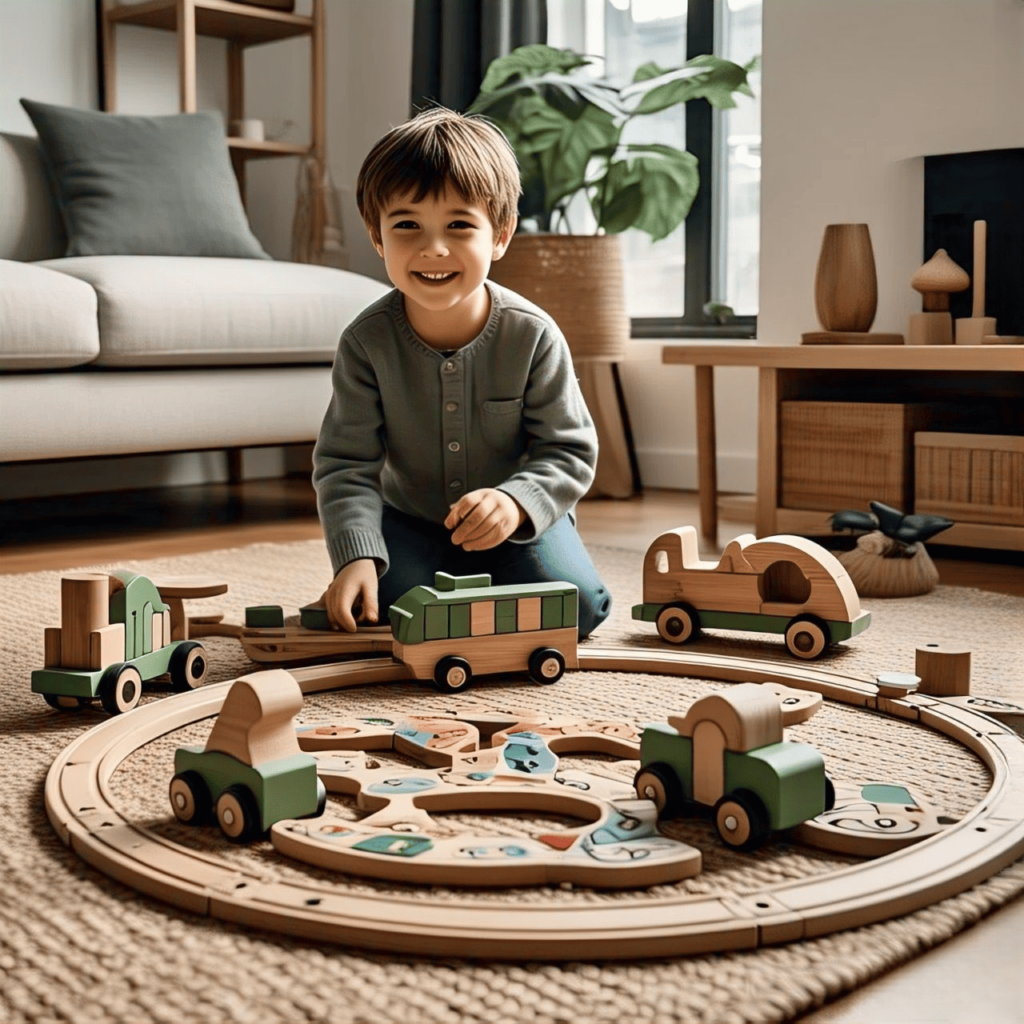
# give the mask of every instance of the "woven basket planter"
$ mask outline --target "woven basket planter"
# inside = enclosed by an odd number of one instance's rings
[[[516,234],[502,259],[492,265],[490,276],[495,282],[509,288],[544,309],[556,322],[565,336],[575,361],[590,360],[617,362],[625,358],[631,328],[625,305],[624,278],[618,235],[586,236],[551,234]]]

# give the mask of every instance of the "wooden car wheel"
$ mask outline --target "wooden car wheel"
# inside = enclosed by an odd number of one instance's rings
[[[813,660],[823,655],[831,644],[831,637],[827,623],[813,616],[800,616],[792,620],[787,627],[785,634],[785,644],[787,649],[793,656],[805,660]]]
[[[139,704],[142,692],[142,681],[141,674],[135,666],[129,663],[115,663],[108,667],[101,678],[98,690],[102,705],[109,714],[115,715],[130,711]]]
[[[472,672],[470,664],[466,659],[455,656],[448,656],[440,660],[435,667],[433,678],[435,688],[444,693],[459,693],[469,688],[472,683]]]
[[[215,810],[218,824],[221,830],[230,841],[236,843],[246,843],[258,837],[261,831],[260,811],[255,799],[247,787],[240,785],[234,785],[222,792],[216,801]]]
[[[700,634],[700,624],[697,612],[688,605],[668,605],[660,611],[656,619],[656,625],[659,636],[667,642],[675,644],[683,644],[695,640]]]
[[[203,777],[197,771],[187,771],[173,776],[169,788],[169,796],[173,812],[178,821],[190,825],[200,825],[208,821],[212,810],[212,801],[210,791]]]
[[[638,798],[652,800],[657,808],[659,818],[668,818],[676,816],[683,808],[684,798],[682,787],[673,769],[666,764],[655,763],[640,769],[634,777],[634,785]]]
[[[738,790],[721,798],[715,806],[714,813],[716,827],[720,837],[725,844],[737,850],[749,851],[757,848],[766,840],[770,832],[768,815],[761,801],[753,794],[744,790]]]
[[[186,692],[202,685],[205,681],[209,667],[204,648],[200,643],[193,641],[184,641],[172,653],[169,662],[169,671],[173,688],[179,692]]]
[[[562,678],[565,670],[565,659],[561,652],[553,648],[539,648],[530,654],[529,663],[529,675],[532,680],[541,684],[550,685]]]

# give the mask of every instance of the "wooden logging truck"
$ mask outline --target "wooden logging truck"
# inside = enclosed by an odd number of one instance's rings
[[[434,587],[415,586],[389,607],[389,616],[394,637],[393,656],[407,665],[417,678],[430,679],[440,692],[455,693],[470,687],[474,674],[527,671],[534,681],[548,685],[560,679],[566,667],[578,668],[578,592],[576,586],[563,582],[493,586],[489,575],[456,577],[437,571]]]
[[[662,534],[650,545],[643,563],[643,603],[632,607],[632,619],[655,623],[659,635],[669,643],[682,644],[698,639],[702,627],[784,634],[786,648],[793,656],[807,660],[818,658],[835,644],[861,633],[870,623],[870,612],[861,609],[858,594],[844,566],[829,551],[812,541],[796,536],[774,536],[760,540],[744,534],[727,545],[718,563],[699,559],[696,529],[689,525]]]
[[[86,573],[69,574],[61,579],[62,626],[46,628],[44,633],[45,667],[32,672],[31,686],[52,708],[75,710],[98,697],[107,713],[118,714],[133,709],[141,699],[142,683],[169,672],[173,689],[185,692],[204,683],[208,667],[203,645],[191,640],[172,640],[170,605],[163,601],[155,585],[147,578],[123,569],[110,574]]]

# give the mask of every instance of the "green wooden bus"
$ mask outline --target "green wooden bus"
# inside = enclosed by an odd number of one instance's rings
[[[417,678],[430,679],[440,692],[459,692],[469,687],[475,674],[527,671],[534,681],[548,685],[560,679],[566,667],[577,668],[578,591],[575,585],[560,581],[534,584],[491,586],[491,575],[456,577],[437,571],[433,587],[414,586],[388,609],[394,638],[394,656],[407,665]]]

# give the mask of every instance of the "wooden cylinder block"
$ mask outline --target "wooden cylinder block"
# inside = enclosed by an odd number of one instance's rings
[[[930,643],[916,647],[915,674],[921,678],[919,692],[933,696],[965,696],[970,694],[970,673],[971,651],[967,648],[936,643]]]
[[[90,663],[90,634],[109,624],[109,578],[106,574],[86,573],[77,573],[61,577],[61,665],[66,668],[87,668]]]

